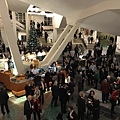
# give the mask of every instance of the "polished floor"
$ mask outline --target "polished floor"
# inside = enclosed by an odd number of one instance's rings
[[[6,114],[3,116],[0,111],[0,120],[26,120],[26,119],[23,113],[23,109],[24,101],[27,99],[25,98],[27,97],[23,96],[19,98],[16,98],[16,97],[9,93],[10,97],[9,102],[10,114],[8,115]],[[52,95],[51,97],[51,92],[49,92],[45,94],[45,103],[42,107],[42,112],[43,112],[41,116],[42,116],[42,120],[44,118],[48,118],[48,120],[56,120],[56,117],[57,115],[60,111],[60,104],[58,101],[58,107],[52,107],[50,106]],[[115,109],[115,110],[117,114],[115,115],[111,118],[110,113],[110,103],[104,104],[101,103],[100,116],[100,120],[118,120],[118,119],[120,116],[120,106],[117,106]],[[77,96],[78,96],[77,89],[77,87],[75,90],[74,97],[73,101],[71,101],[66,105],[72,105],[77,112],[76,102]],[[90,87],[92,87],[93,86],[89,86],[85,85],[84,91],[86,92],[86,96],[88,94],[91,89],[94,89]],[[99,90],[95,90],[95,88],[94,90],[99,98],[101,102],[101,92]],[[92,120],[92,116],[88,119],[91,120]],[[66,115],[65,113],[64,118],[66,118],[67,113]],[[33,120],[33,118],[31,119]]]

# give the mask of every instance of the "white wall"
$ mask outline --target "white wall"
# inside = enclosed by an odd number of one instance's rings
[[[120,52],[120,36],[117,36],[117,41],[116,45],[117,43],[117,49],[116,50],[119,54]]]
[[[24,32],[18,32],[18,39],[21,40],[21,36],[26,36],[26,33]]]
[[[62,20],[63,16],[62,16],[58,14],[54,13],[53,22],[53,27],[55,28],[59,28]]]
[[[44,16],[42,15],[29,15],[29,20],[34,20],[34,21],[36,24],[35,23],[36,26],[35,27],[37,28],[37,22],[42,23],[40,22],[44,22]]]

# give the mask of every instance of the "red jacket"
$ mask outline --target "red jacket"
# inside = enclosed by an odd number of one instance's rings
[[[118,90],[114,90],[116,91],[113,91],[111,95],[111,99],[116,100],[117,100],[119,94]]]
[[[101,86],[100,90],[101,88],[102,93],[107,94],[108,94],[110,90],[110,86],[108,82],[102,82]]]
[[[31,102],[32,106],[32,111],[35,112],[40,111],[41,110],[41,106],[40,105],[39,99],[36,99],[36,101],[32,100]]]

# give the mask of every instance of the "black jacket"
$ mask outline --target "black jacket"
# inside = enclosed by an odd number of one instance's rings
[[[50,73],[48,72],[46,72],[45,77],[45,82],[50,82],[51,78],[50,77]]]
[[[70,113],[69,111],[67,118],[69,119],[67,120],[78,120],[78,117],[75,111],[73,111],[71,115],[73,118],[73,119],[70,118]]]
[[[53,85],[52,89],[51,87],[52,92],[52,96],[56,97],[59,96],[59,87],[57,85]]]
[[[60,101],[63,102],[67,102],[68,101],[68,97],[67,90],[63,88],[60,88],[60,94],[59,92],[60,96]]]
[[[0,106],[2,103],[2,105],[6,104],[9,98],[8,94],[6,93],[8,92],[2,91],[0,93]]]
[[[78,111],[81,113],[84,113],[86,111],[85,108],[85,100],[79,96],[77,100]]]
[[[31,109],[32,105],[31,102],[30,104],[28,100],[26,100],[24,104],[24,115],[28,115],[32,113],[32,107]],[[30,105],[31,103],[31,107]]]

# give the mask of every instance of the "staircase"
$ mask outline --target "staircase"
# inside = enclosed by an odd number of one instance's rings
[[[21,31],[25,31],[25,25],[24,25],[18,21],[16,19],[16,28]],[[11,21],[12,23],[12,20]]]
[[[88,44],[87,47],[88,50],[93,50],[94,47],[94,43],[90,44]]]
[[[71,41],[72,38],[74,33],[78,27],[79,25],[79,23],[75,23],[77,24],[74,24],[74,26],[68,25],[66,27],[57,40],[53,45],[53,46],[50,51],[46,56],[44,60],[40,62],[39,66],[41,67],[45,67],[45,68],[51,64],[53,62],[57,60],[64,49],[68,43],[70,41]]]
[[[24,25],[18,21],[16,19],[16,28],[21,31],[25,31],[25,25]],[[0,15],[0,29],[2,25],[2,20]],[[11,21],[13,25],[13,21],[11,19]]]

